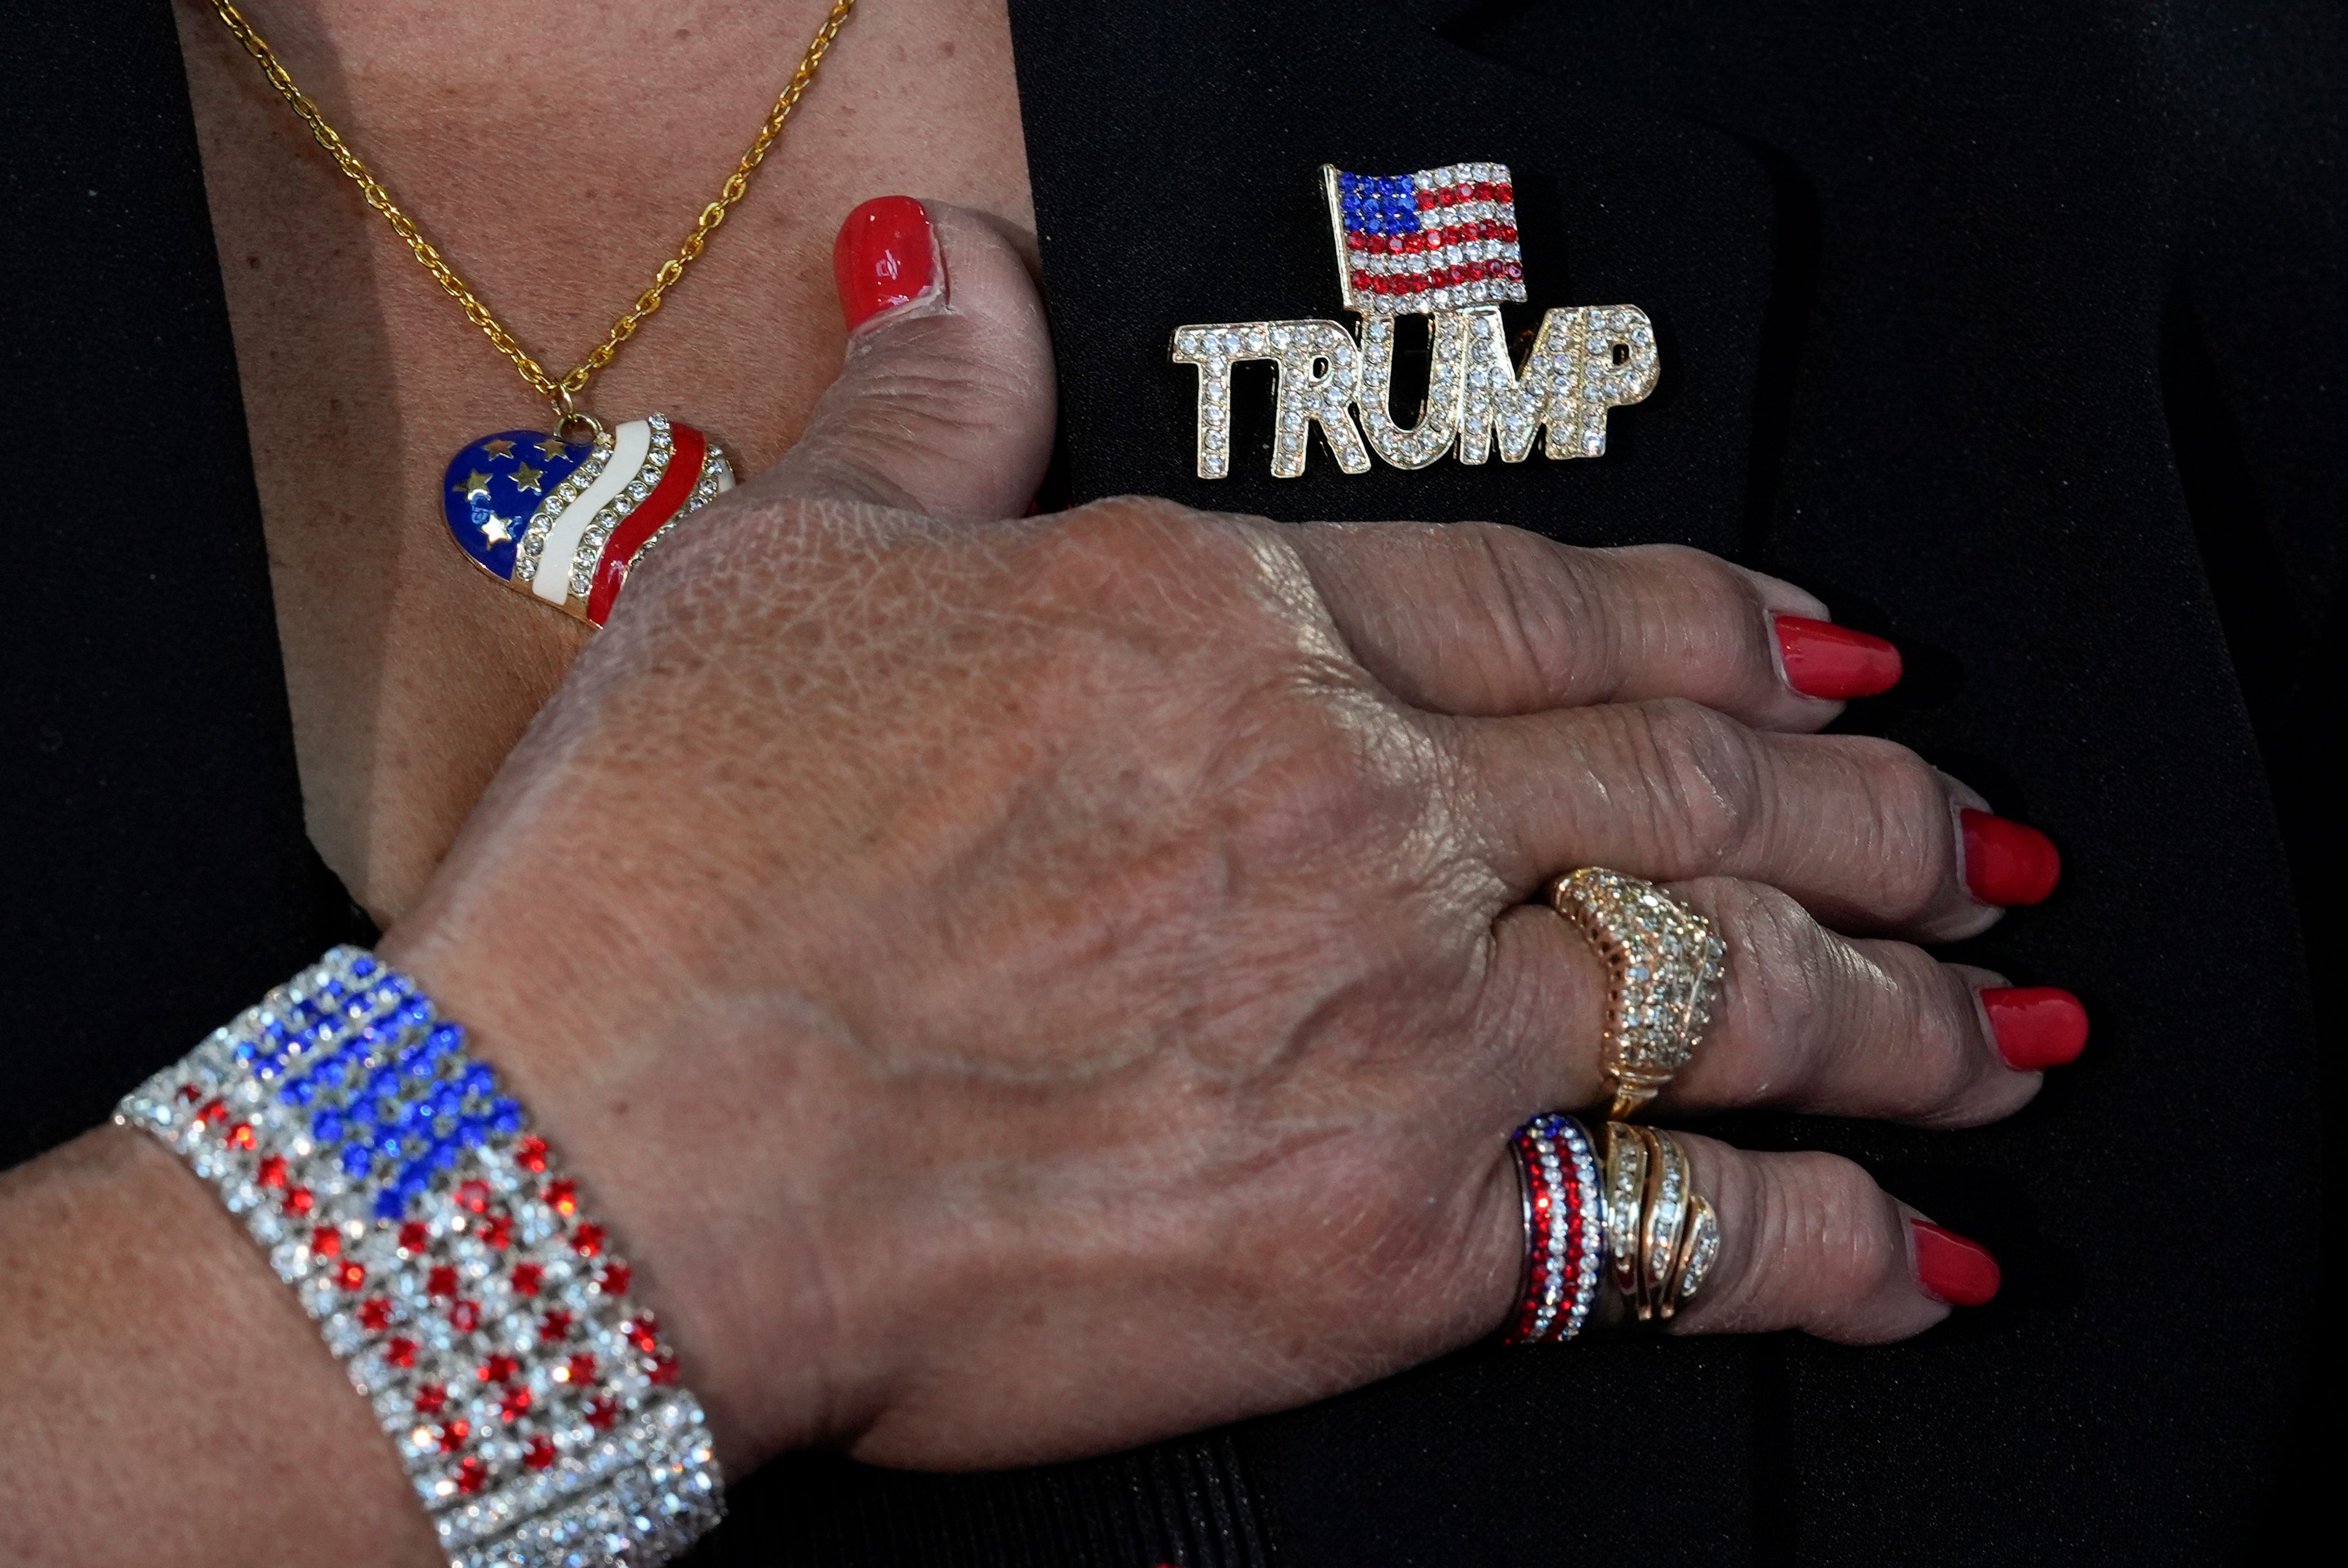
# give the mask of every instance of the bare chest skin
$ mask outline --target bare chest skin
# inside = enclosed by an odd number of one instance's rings
[[[438,491],[449,456],[481,433],[548,423],[549,410],[446,296],[306,133],[202,0],[180,0],[178,15],[250,427],[310,835],[360,903],[385,922],[412,900],[517,737],[591,632],[481,578],[448,538]],[[593,345],[716,193],[828,8],[823,0],[589,0],[559,7],[524,0],[256,0],[245,12],[307,92],[516,336],[558,377]],[[837,225],[863,199],[899,192],[959,203],[1034,230],[1007,24],[1001,0],[863,0],[746,200],[665,302],[581,401],[608,423],[664,411],[712,433],[747,478],[788,447],[839,364],[843,338],[829,258]]]

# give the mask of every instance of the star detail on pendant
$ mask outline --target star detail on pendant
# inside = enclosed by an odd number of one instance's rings
[[[461,487],[461,491],[469,498],[477,497],[487,499],[490,477],[477,470],[470,473]]]
[[[551,458],[563,456],[567,449],[566,444],[557,436],[551,435],[547,437],[536,443],[536,448],[544,456]]]
[[[509,519],[491,512],[480,525],[487,545],[493,546],[510,542],[514,538],[513,528],[516,519]]]
[[[532,467],[525,462],[519,462],[514,472],[510,477],[512,484],[519,491],[541,492],[541,469]]]
[[[511,454],[515,444],[510,440],[500,438],[483,442],[483,451],[491,457],[504,456]]]

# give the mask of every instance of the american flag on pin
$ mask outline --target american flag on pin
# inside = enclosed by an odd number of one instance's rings
[[[1367,315],[1428,313],[1478,304],[1526,301],[1510,174],[1503,163],[1469,163],[1390,176],[1359,174],[1323,165],[1323,174],[1334,229],[1345,307]]]

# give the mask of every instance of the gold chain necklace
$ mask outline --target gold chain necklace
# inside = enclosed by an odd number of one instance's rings
[[[748,187],[815,77],[858,0],[836,0],[747,151],[685,239],[595,348],[559,381],[549,374],[472,289],[296,83],[268,44],[229,0],[212,0],[216,14],[293,111],[443,290],[554,411],[551,431],[512,430],[479,439],[459,451],[449,466],[442,502],[453,538],[469,559],[504,585],[600,627],[633,563],[679,520],[735,484],[730,464],[716,446],[694,427],[657,414],[607,429],[574,400],[662,302]],[[574,442],[565,433],[582,425],[592,436]]]

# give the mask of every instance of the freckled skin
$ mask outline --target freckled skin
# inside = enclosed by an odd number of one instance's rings
[[[240,361],[311,835],[361,904],[386,924],[414,897],[506,753],[590,635],[566,618],[493,589],[448,539],[438,491],[448,456],[485,432],[546,424],[550,412],[448,300],[304,131],[202,0],[177,6],[216,234]],[[336,126],[524,345],[559,375],[597,342],[715,197],[829,7],[825,0],[747,5],[717,0],[583,0],[553,13],[527,0],[263,0],[248,16]],[[762,470],[793,442],[840,361],[841,327],[829,277],[832,232],[860,200],[901,190],[985,210],[1024,233],[1034,227],[1002,0],[893,0],[854,14],[745,201],[583,401],[609,424],[664,411],[712,433],[745,474]]]

